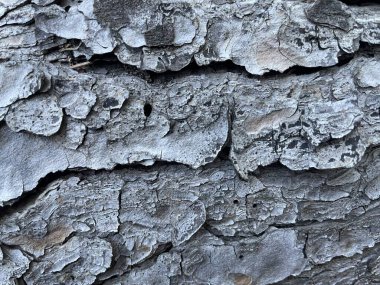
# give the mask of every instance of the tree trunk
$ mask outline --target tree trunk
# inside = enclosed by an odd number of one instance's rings
[[[0,284],[125,284],[129,285],[172,284],[251,285],[274,284],[378,284],[380,279],[380,6],[377,1],[299,0],[30,0],[1,0],[0,5],[0,182]]]

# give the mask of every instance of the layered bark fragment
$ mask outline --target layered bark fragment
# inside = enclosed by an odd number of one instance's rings
[[[234,97],[235,118],[232,127],[232,146],[231,157],[237,169],[242,176],[246,177],[247,173],[256,170],[258,166],[264,166],[279,161],[291,169],[300,170],[312,168],[323,169],[331,169],[345,167],[351,167],[359,161],[368,146],[379,143],[379,89],[375,86],[378,79],[373,80],[372,76],[376,76],[378,70],[370,66],[378,66],[378,58],[368,59],[358,59],[345,66],[334,70],[314,73],[309,75],[297,76],[291,76],[274,80],[261,80],[257,87],[248,83],[243,94]],[[362,78],[368,83],[361,82]]]
[[[47,93],[35,94],[32,99],[16,102],[10,108],[6,116],[7,125],[14,131],[26,131],[34,134],[22,133],[16,134],[5,127],[1,128],[2,148],[0,152],[2,159],[2,176],[4,183],[1,187],[1,203],[18,197],[24,191],[32,190],[40,179],[49,173],[70,168],[84,167],[93,169],[112,168],[118,164],[129,164],[138,162],[149,165],[156,160],[173,161],[182,163],[195,167],[213,161],[227,140],[229,124],[227,99],[221,90],[227,79],[222,77],[213,82],[208,79],[199,81],[197,77],[180,79],[165,84],[166,88],[161,85],[149,85],[138,77],[117,73],[118,79],[114,79],[113,75],[104,76],[95,73],[83,75],[66,68],[59,68],[49,65],[42,68],[52,76],[54,83]],[[51,136],[46,139],[35,135]]]
[[[159,79],[154,83],[148,83],[137,76],[124,74],[118,69],[102,75],[96,69],[83,75],[68,68],[40,64],[34,66],[33,73],[44,74],[53,82],[42,91],[35,91],[33,97],[15,102],[7,106],[5,120],[11,131],[5,127],[0,128],[2,144],[0,152],[4,186],[0,186],[1,202],[7,202],[34,188],[40,179],[49,173],[81,167],[93,169],[112,169],[115,165],[139,163],[150,165],[158,160],[183,163],[195,168],[213,161],[227,141],[231,129],[231,158],[239,174],[244,178],[259,166],[264,166],[278,161],[294,170],[347,168],[356,165],[368,147],[379,143],[379,88],[377,74],[378,56],[358,56],[345,66],[307,75],[285,76],[258,80],[239,73],[225,73],[213,74],[211,70],[205,70],[199,74],[174,76],[171,80]],[[14,75],[13,79],[16,85],[20,77]]]
[[[91,284],[95,280],[110,280],[105,284],[153,284],[158,281],[162,284],[208,282],[212,284],[235,284],[242,280],[264,284],[270,284],[294,275],[313,277],[313,273],[332,263],[336,266],[346,266],[343,259],[335,258],[356,256],[379,243],[378,224],[378,203],[379,189],[372,186],[380,179],[379,167],[380,163],[379,149],[373,149],[357,167],[333,173],[328,171],[308,171],[297,174],[282,166],[274,166],[263,169],[247,181],[241,181],[228,161],[218,161],[195,171],[185,166],[159,165],[147,168],[130,168],[109,172],[73,174],[53,182],[44,189],[39,196],[12,213],[4,215],[0,221],[0,239],[2,251],[12,251],[15,247],[27,263],[15,263],[12,255],[3,257],[4,278],[11,280],[20,277],[20,271],[28,283],[49,284],[55,280],[69,284]],[[18,264],[17,270],[10,264]]]
[[[337,0],[329,1],[285,1],[281,0],[249,1],[199,1],[195,0],[177,1],[86,0],[82,1],[62,1],[56,4],[51,1],[31,1],[36,5],[27,5],[25,1],[13,1],[3,4],[0,23],[0,58],[10,58],[14,56],[21,58],[45,58],[49,60],[67,60],[67,56],[55,53],[46,56],[45,50],[66,44],[68,50],[74,50],[74,57],[84,56],[88,59],[95,55],[113,52],[121,62],[146,70],[160,72],[168,70],[178,71],[194,60],[200,65],[229,60],[244,67],[252,74],[262,74],[271,70],[283,71],[293,66],[315,67],[320,66],[332,66],[338,63],[338,57],[345,53],[352,53],[358,50],[360,41],[379,45],[379,6],[358,7],[346,5]],[[72,40],[80,41],[80,44],[72,45]],[[53,37],[60,37],[59,41]]]

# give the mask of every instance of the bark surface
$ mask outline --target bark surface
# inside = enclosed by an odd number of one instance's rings
[[[163,284],[257,285],[272,284],[380,284],[380,6],[377,1],[299,0],[61,0],[0,0],[0,284],[74,284],[138,285]]]

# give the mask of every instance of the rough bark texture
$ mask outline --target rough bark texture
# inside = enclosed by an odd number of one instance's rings
[[[299,0],[60,0],[0,0],[0,284],[107,284],[147,285],[160,284],[262,285],[267,284],[379,284],[380,279],[380,6],[377,1]]]

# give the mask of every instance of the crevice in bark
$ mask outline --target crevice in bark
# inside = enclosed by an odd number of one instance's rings
[[[363,42],[360,42],[360,46],[358,50],[353,53],[342,52],[338,57],[338,63],[332,66],[322,67],[307,67],[296,65],[282,72],[272,70],[262,75],[255,75],[246,71],[245,67],[235,64],[232,60],[228,60],[219,62],[212,62],[208,65],[200,66],[196,63],[194,59],[185,67],[178,71],[171,71],[157,72],[146,70],[141,70],[134,66],[121,63],[113,53],[109,53],[92,56],[88,61],[83,58],[75,58],[72,52],[70,54],[71,68],[75,68],[78,72],[86,72],[100,68],[105,68],[110,71],[115,70],[121,70],[126,73],[138,76],[150,83],[161,83],[168,82],[176,78],[203,73],[219,73],[224,72],[242,74],[250,78],[254,78],[259,80],[263,79],[280,78],[292,75],[300,75],[311,74],[342,66],[347,64],[359,54],[364,54],[369,56],[373,55],[375,45]]]
[[[24,279],[25,278],[21,277],[15,280],[16,284],[17,285],[27,285],[27,284]]]
[[[217,157],[217,159],[219,158],[221,160],[229,160],[229,157],[231,148],[231,144],[228,142],[229,143],[225,143],[227,144],[222,148]]]
[[[88,64],[83,64],[88,61],[83,57],[75,57],[71,51],[70,55],[71,67],[76,69],[80,72],[85,72],[100,68],[105,68],[109,71],[122,69],[124,73],[136,75],[151,83],[155,82],[160,83],[169,81],[175,78],[178,78],[194,74],[205,73],[226,72],[243,74],[249,78],[263,79],[283,77],[291,75],[300,75],[311,74],[348,64],[356,55],[365,53],[367,55],[371,56],[376,45],[360,42],[360,46],[358,50],[353,53],[347,53],[343,52],[338,58],[338,63],[332,66],[322,67],[314,67],[294,66],[282,72],[272,70],[262,75],[254,75],[247,72],[245,68],[234,63],[230,59],[222,62],[211,62],[210,64],[203,66],[199,66],[193,59],[190,64],[178,71],[167,71],[160,73],[142,70],[134,66],[121,63],[114,53],[109,53],[93,56],[89,59]],[[52,50],[60,49],[58,46]]]
[[[232,128],[234,117],[233,113],[234,115],[233,109],[235,108],[234,106],[234,102],[229,104],[228,119],[228,131],[227,138],[224,144],[216,157],[214,161],[219,160],[217,159],[224,160],[229,160],[230,156],[230,153],[232,145]]]
[[[198,65],[193,59],[187,66],[182,69],[178,71],[166,71],[161,73],[157,73],[152,71],[148,71],[152,78],[152,82],[167,82],[179,77],[187,76],[195,74],[204,73],[230,72],[231,73],[242,73],[248,75],[248,73],[243,66],[236,65],[230,60],[219,62],[211,62],[210,64],[202,66]]]
[[[173,165],[183,165],[183,164],[175,162],[165,161],[161,161],[157,160],[152,166],[148,166],[140,164],[140,163],[122,164],[118,164],[110,170],[101,169],[99,170],[91,170],[95,173],[107,171],[126,170],[130,169],[131,170],[139,170],[143,171],[152,168],[153,166],[158,167],[163,167]]]
[[[338,0],[341,2],[349,6],[368,6],[379,5],[379,1],[375,0],[342,0]]]
[[[225,242],[230,242],[239,241],[243,239],[246,239],[250,237],[260,237],[266,234],[267,231],[263,231],[262,233],[256,235],[254,234],[247,236],[249,235],[243,235],[227,236],[222,234],[215,229],[209,224],[208,223],[207,219],[206,221],[202,227],[202,229],[203,229],[212,235],[224,241]]]
[[[13,212],[15,212],[22,209],[28,205],[33,204],[43,192],[49,184],[59,179],[61,179],[71,175],[82,175],[82,172],[70,169],[65,170],[47,174],[46,176],[40,179],[36,187],[32,190],[27,192],[23,192],[23,194],[17,198],[13,200],[8,202],[4,207],[0,207],[0,217],[2,217]]]
[[[305,240],[304,246],[302,251],[305,259],[309,258],[307,256],[307,245],[309,237],[309,233],[304,234],[306,235]]]

